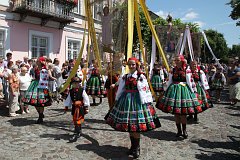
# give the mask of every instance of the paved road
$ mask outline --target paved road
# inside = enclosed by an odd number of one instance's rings
[[[63,115],[63,103],[57,104],[55,102],[53,106],[46,108],[45,115],[44,124],[40,125],[34,124],[37,117],[37,113],[33,107],[30,108],[30,114],[26,114],[15,117],[7,117],[7,110],[1,100],[0,115],[0,160],[9,160],[13,159],[22,160],[49,160],[53,159],[74,160],[84,160],[88,159],[95,160],[110,159],[123,160],[132,158],[127,156],[126,153],[130,145],[128,133],[117,132],[107,125],[103,119],[108,109],[106,98],[101,105],[90,108],[90,112],[86,117],[86,121],[83,127],[83,131],[84,135],[76,143],[68,143],[69,134],[72,134],[73,129],[70,112]],[[179,160],[184,159],[225,160],[229,160],[240,159],[240,126],[239,122],[240,112],[240,106],[229,106],[225,104],[217,104],[214,108],[210,109],[199,115],[199,124],[188,124],[187,129],[190,138],[184,140],[175,138],[176,129],[172,115],[163,113],[161,111],[157,111],[162,123],[162,127],[151,132],[145,133],[141,136],[141,155],[139,159],[146,160]]]

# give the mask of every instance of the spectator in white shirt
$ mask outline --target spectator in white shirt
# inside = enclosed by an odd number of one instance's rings
[[[24,104],[22,100],[24,97],[29,86],[30,86],[32,78],[30,76],[27,72],[29,70],[25,67],[21,67],[21,72],[19,76],[20,92],[20,105],[22,114],[26,113],[24,112],[29,113],[28,105]]]

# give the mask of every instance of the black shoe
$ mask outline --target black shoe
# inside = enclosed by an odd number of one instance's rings
[[[91,103],[90,106],[97,106],[97,104],[95,103]]]
[[[183,135],[182,135],[185,140],[188,136],[186,129],[186,124],[182,124],[183,131]]]
[[[36,124],[42,124],[43,123],[43,119],[42,118],[38,118],[38,121],[37,119]]]
[[[193,120],[193,115],[190,115],[187,117],[187,121],[191,120],[192,118]]]
[[[178,137],[182,136],[182,133],[181,132],[177,132],[176,137]]]
[[[80,139],[81,135],[80,133],[76,133],[71,137],[70,137],[69,141],[72,142],[76,142],[79,137]]]
[[[132,147],[128,150],[127,155],[133,155],[133,148]]]
[[[184,139],[187,139],[188,137],[187,131],[183,131],[183,135],[182,135]]]
[[[132,154],[134,159],[135,159],[139,158],[140,154],[140,146],[138,146],[135,150],[134,148]]]

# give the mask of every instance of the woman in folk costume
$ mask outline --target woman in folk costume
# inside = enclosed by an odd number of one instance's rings
[[[97,61],[95,59],[93,62],[93,68],[91,70],[90,77],[87,82],[86,86],[86,90],[87,94],[92,96],[93,100],[93,104],[91,105],[95,106],[97,105],[95,99],[96,96],[106,95],[106,91],[104,89],[104,85],[101,80],[100,76],[101,76],[99,72],[98,65]],[[100,96],[100,103],[102,102],[102,98]]]
[[[151,83],[154,91],[158,93],[162,92],[163,90],[164,78],[164,74],[163,70],[158,63],[155,63],[154,66],[152,74],[153,72],[153,74],[151,78]]]
[[[72,111],[73,121],[75,126],[75,130],[73,135],[70,137],[69,141],[71,142],[75,142],[81,135],[81,126],[84,121],[84,115],[88,113],[88,106],[90,105],[88,96],[85,91],[81,85],[82,79],[78,77],[72,77],[70,85],[71,85],[68,96],[64,103],[64,106],[68,106],[66,107],[72,106]]]
[[[216,71],[217,72],[213,74],[215,75],[213,75],[211,81],[212,79],[212,86],[215,91],[215,95],[217,102],[220,102],[221,91],[223,90],[224,86],[225,84],[226,86],[226,78],[224,74],[223,73],[223,68],[219,66],[218,67]]]
[[[48,71],[46,67],[46,58],[42,57],[40,57],[37,59],[37,63],[38,67],[34,69],[35,78],[31,83],[23,99],[23,102],[26,104],[30,105],[35,106],[36,109],[39,115],[39,117],[36,123],[39,124],[43,123],[44,114],[43,114],[45,106],[49,106],[52,104],[52,100],[49,94],[48,85],[48,77],[49,79]]]
[[[191,73],[192,71],[192,77],[196,85],[197,93],[197,97],[202,107],[202,110],[205,110],[211,107],[213,107],[212,102],[211,102],[209,94],[207,90],[209,89],[209,87],[208,83],[207,78],[203,70],[201,70],[197,63],[197,61],[192,61],[190,65]],[[198,121],[197,117],[197,113],[194,114],[194,121]],[[189,115],[188,119],[192,119],[193,117],[192,115]]]
[[[115,73],[113,73],[112,63],[109,63],[109,66],[107,68],[108,73],[108,77],[105,83],[105,87],[107,91],[107,95],[109,107],[109,111],[112,110],[116,95],[117,90],[117,86],[116,88],[115,83],[117,83],[119,78],[119,74]]]
[[[194,92],[196,92],[196,86],[192,78],[191,70],[187,69],[186,62],[186,61],[182,55],[177,55],[179,56],[175,57],[176,66],[171,70],[169,74],[169,78],[167,86],[167,89],[162,98],[159,98],[159,100],[157,104],[156,107],[164,112],[174,114],[175,118],[176,125],[178,130],[176,137],[184,136],[182,137],[187,139],[188,135],[186,129],[186,124],[187,122],[186,115],[189,115],[202,112],[202,108]]]
[[[146,78],[143,73],[138,71],[139,68],[138,59],[134,58],[129,58],[128,63],[130,73],[125,75],[119,80],[118,85],[119,83],[118,90],[116,96],[116,101],[113,108],[106,119],[106,122],[116,130],[130,133],[131,147],[128,153],[129,155],[133,155],[134,158],[138,158],[140,154],[140,132],[145,132],[156,128],[161,126],[160,122],[157,116],[154,108],[152,104],[153,101],[151,92]]]

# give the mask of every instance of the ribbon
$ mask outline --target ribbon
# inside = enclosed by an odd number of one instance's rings
[[[143,10],[145,16],[147,20],[149,26],[154,37],[156,41],[156,43],[158,47],[160,55],[163,59],[164,64],[168,72],[170,69],[168,63],[162,48],[156,32],[151,20],[151,18],[149,14],[148,10],[145,3],[145,0],[139,0],[141,6]]]
[[[100,56],[99,49],[96,37],[95,27],[94,26],[94,22],[92,14],[91,5],[89,0],[85,0],[85,7],[86,13],[86,17],[88,17],[88,26],[91,38],[92,38],[93,46],[94,53],[96,58],[98,62],[98,65],[100,71],[101,69],[101,65],[102,67],[101,63],[100,58],[101,60]]]
[[[219,62],[219,61],[213,52],[210,46],[207,38],[205,33],[202,31],[202,34],[207,45],[209,49],[211,54],[212,54],[213,58],[217,63],[219,67],[222,67],[220,63]]]
[[[151,55],[150,70],[150,77],[151,77],[153,73],[152,74],[153,70],[154,64],[156,60],[156,42],[153,35],[152,36],[152,51]]]
[[[133,40],[134,22],[134,1],[130,0],[128,0],[128,38],[127,53],[127,58],[128,60],[131,56],[132,57]],[[128,73],[129,71],[129,69],[127,65],[126,68],[125,72]]]
[[[181,49],[179,54],[182,55],[183,55],[183,52],[186,44],[186,40],[188,42],[188,46],[189,52],[191,59],[192,62],[194,59],[193,51],[192,42],[190,30],[188,26],[186,26],[185,33],[184,32],[183,42],[181,46]]]
[[[156,101],[157,99],[157,97],[152,87],[149,76],[147,65],[146,61],[145,54],[143,47],[143,43],[141,31],[140,22],[139,14],[138,9],[138,5],[137,0],[134,0],[134,4],[135,16],[137,31],[139,39],[140,47],[140,49],[142,53],[142,57],[144,61],[145,71],[147,78],[148,83],[151,91],[155,99]]]
[[[79,54],[79,55],[71,72],[63,87],[61,89],[59,93],[60,93],[64,92],[65,88],[66,90],[70,84],[72,78],[76,76],[75,75],[77,71],[81,61],[82,55],[84,49],[86,30],[86,22],[85,24],[83,38],[82,45],[81,43],[81,48]]]

